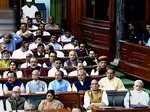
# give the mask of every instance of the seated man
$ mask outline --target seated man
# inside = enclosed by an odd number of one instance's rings
[[[45,51],[45,47],[44,44],[40,43],[42,44],[38,44],[37,47],[37,49],[33,50],[32,51],[35,58],[44,58],[46,53]]]
[[[94,50],[90,50],[88,54],[88,56],[89,57],[85,58],[85,60],[88,66],[93,66],[97,65],[97,61],[98,61],[95,53]]]
[[[9,95],[12,94],[12,91],[15,86],[19,86],[21,90],[22,94],[23,93],[25,92],[25,88],[24,85],[20,80],[16,79],[16,73],[14,72],[9,71],[8,74],[8,80],[3,86],[4,93],[5,95]]]
[[[55,74],[55,80],[53,80],[53,81],[49,83],[48,90],[54,90],[56,92],[64,92],[71,91],[71,87],[70,83],[66,80],[63,79],[64,75],[62,71],[58,70],[60,71],[56,71]]]
[[[100,75],[104,75],[106,73],[107,69],[107,56],[100,56],[97,61],[97,68],[96,66],[93,70],[92,68],[91,75],[91,76],[95,76],[96,74],[96,76]]]
[[[145,107],[149,105],[148,102],[149,104],[150,98],[148,94],[149,93],[144,92],[143,89],[144,84],[143,83],[141,80],[136,80],[134,83],[133,90],[129,91],[126,95],[124,99],[124,106],[127,108],[136,106],[134,107]]]
[[[42,32],[42,36],[50,36],[50,33],[45,30],[45,24],[41,23],[40,23],[38,27],[38,30],[34,32],[33,33],[34,36],[37,36],[37,31],[41,31]]]
[[[72,43],[71,42],[74,37],[73,34],[72,36],[70,31],[65,31],[64,35],[62,35],[58,38],[58,42],[60,42],[63,46],[68,43]]]
[[[26,23],[21,23],[20,30],[19,29],[16,33],[16,35],[22,37],[24,41],[30,41],[32,38],[32,34],[31,30],[30,32]]]
[[[55,72],[60,70],[60,72],[61,70],[66,77],[67,75],[67,71],[65,69],[61,68],[61,60],[59,58],[55,59],[55,61],[54,65],[48,72],[48,77],[55,77]]]
[[[30,54],[28,53],[33,54],[32,51],[29,50],[29,42],[24,41],[19,49],[15,50],[12,55],[12,59],[25,59],[26,58],[26,54]]]
[[[50,52],[48,57],[49,59],[49,61],[43,63],[43,67],[46,68],[50,69],[55,66],[55,61],[57,57],[57,55],[55,51],[51,51],[53,52]]]
[[[53,35],[52,34],[50,41],[51,42],[47,45],[53,46],[54,50],[62,50],[62,48],[61,43],[60,45],[57,41],[57,36]]]
[[[53,16],[49,16],[48,18],[48,22],[45,26],[45,28],[47,31],[56,30],[60,30],[59,26],[56,24]]]
[[[19,86],[15,86],[12,91],[12,95],[6,100],[6,110],[8,111],[19,110],[23,110],[24,108],[25,102],[25,98],[21,97],[20,96],[21,91]]]
[[[90,90],[91,80],[86,77],[86,73],[87,74],[85,70],[84,69],[80,69],[79,71],[78,69],[77,77],[78,75],[78,80],[74,82],[73,86],[72,87],[73,92],[74,91],[79,91],[77,92],[82,91]]]
[[[106,73],[106,77],[105,77],[101,79],[100,78],[99,84],[101,89],[104,90],[125,90],[125,88],[123,82],[122,83],[121,79],[117,78],[115,75],[115,71],[113,69],[109,68],[108,68]]]
[[[30,59],[29,67],[28,65],[28,67],[24,69],[25,68],[21,69],[23,73],[23,76],[26,77],[31,78],[31,74],[33,70],[39,70],[40,71],[40,75],[43,76],[47,76],[48,70],[47,68],[44,68],[39,65],[41,64],[38,64],[38,62],[37,58],[33,57]]]
[[[7,34],[4,34],[2,38],[0,40],[0,47],[3,47],[0,49],[5,49],[11,52],[12,52],[17,49],[17,46],[21,44],[22,40],[23,39],[19,36],[14,35],[10,33],[5,33]]]
[[[77,65],[77,55],[76,51],[72,50],[69,52],[69,59],[68,60],[64,62],[64,68],[69,72],[73,71],[73,69],[74,71]]]
[[[78,70],[83,69],[84,69],[84,66],[82,62],[78,62],[77,67],[77,69],[69,73],[68,76],[77,76],[78,74]],[[86,75],[87,76],[89,76],[87,72]]]
[[[34,80],[27,82],[26,87],[26,92],[29,93],[40,93],[38,92],[42,93],[46,93],[47,91],[47,86],[46,82],[39,80],[40,72],[37,70],[33,70],[32,75],[32,79]]]
[[[79,47],[80,48],[76,50],[77,52],[78,57],[83,57],[88,56],[88,52],[84,43],[80,43]]]
[[[87,111],[88,112],[92,112],[90,111],[92,107],[99,106],[104,106],[108,105],[108,99],[106,94],[107,93],[102,90],[98,89],[99,88],[98,81],[94,79],[91,81],[91,90],[86,91],[84,97],[84,107]]]
[[[27,82],[26,86],[26,90],[27,94],[37,94],[40,93],[38,94],[42,93],[46,93],[47,91],[47,86],[46,82],[39,80],[40,72],[37,70],[33,70],[32,75],[32,79],[34,80],[32,80],[28,82]],[[27,98],[29,99],[27,100],[30,105],[36,109],[37,107],[38,109],[38,106],[41,100],[41,97],[29,97],[31,98]]]

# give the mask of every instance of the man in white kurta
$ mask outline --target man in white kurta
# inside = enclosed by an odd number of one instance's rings
[[[100,89],[105,90],[118,90],[116,91],[121,90],[125,90],[125,88],[123,82],[122,83],[121,79],[117,78],[115,75],[115,71],[109,68],[106,73],[106,77],[102,78],[102,80],[101,78],[99,82],[100,88]]]
[[[39,11],[38,10],[37,7],[32,4],[32,0],[26,0],[26,5],[25,5],[22,7],[23,17],[21,18],[26,19],[27,17],[31,18],[35,18],[35,12]]]
[[[134,83],[133,90],[129,91],[125,97],[124,100],[124,105],[127,109],[128,108],[133,106],[142,107],[148,106],[149,100],[150,102],[150,98],[148,94],[149,93],[147,93],[143,91],[143,82],[140,80],[136,80]]]

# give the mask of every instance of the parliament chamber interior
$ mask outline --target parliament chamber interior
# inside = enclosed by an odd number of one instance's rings
[[[150,30],[150,0],[0,0],[0,112],[82,112],[150,112]]]

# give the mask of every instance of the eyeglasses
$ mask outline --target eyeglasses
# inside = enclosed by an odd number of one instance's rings
[[[54,97],[51,95],[47,95],[47,97]]]

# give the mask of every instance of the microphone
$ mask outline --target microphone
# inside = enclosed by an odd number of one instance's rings
[[[131,92],[132,91],[128,90],[129,94],[129,109],[131,106]]]

